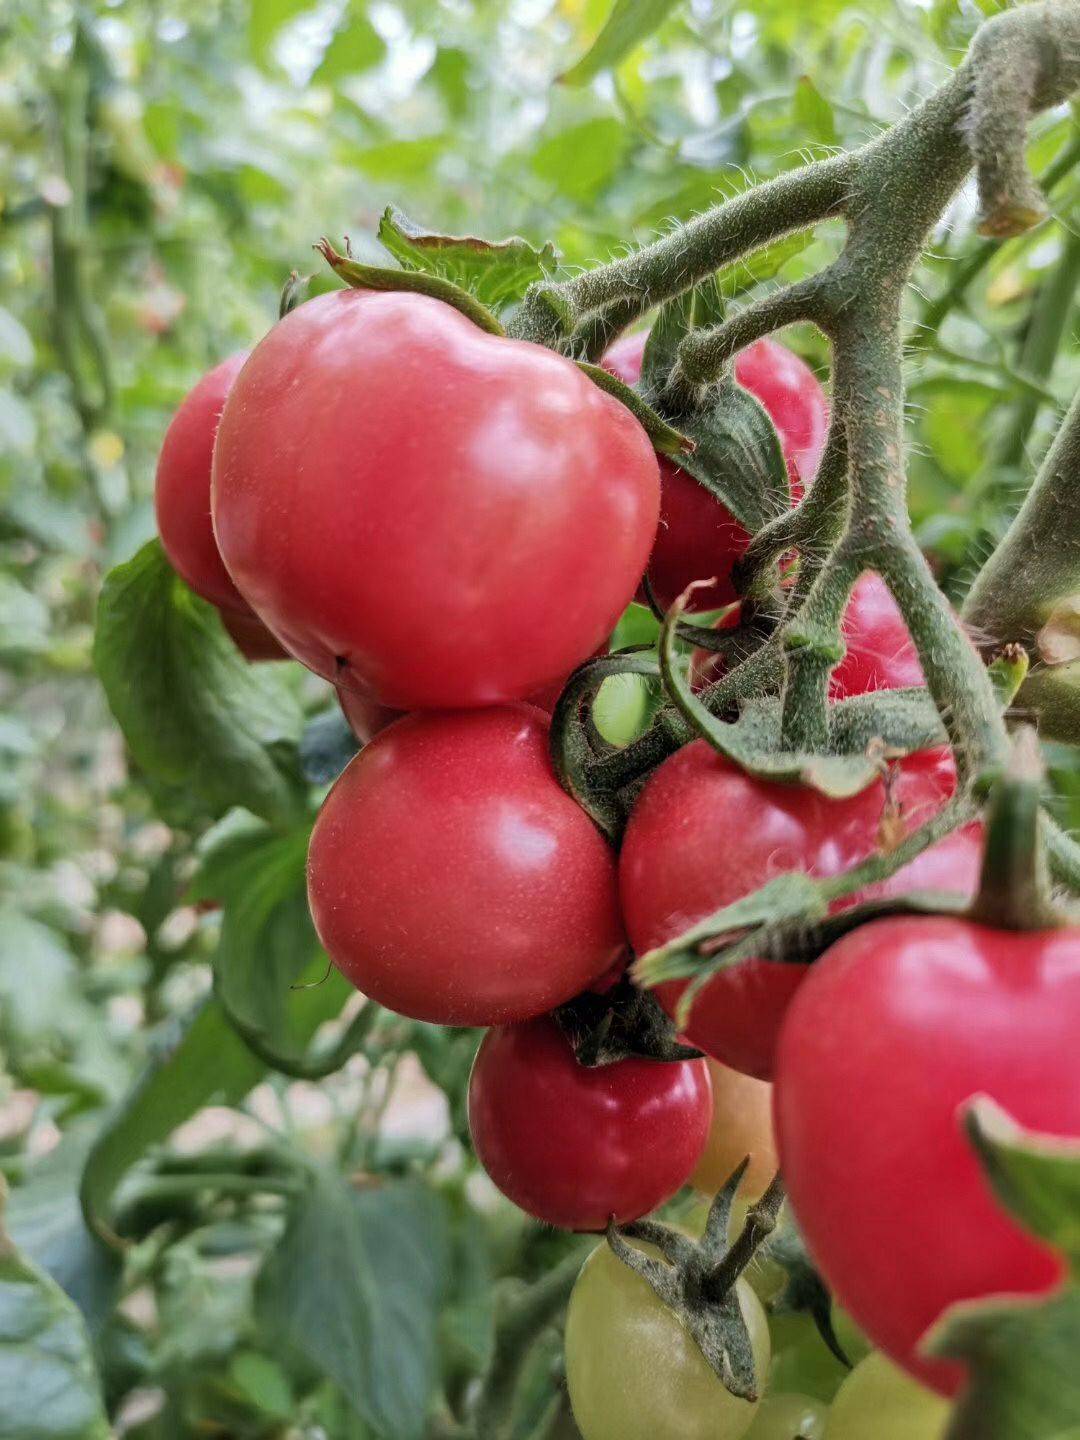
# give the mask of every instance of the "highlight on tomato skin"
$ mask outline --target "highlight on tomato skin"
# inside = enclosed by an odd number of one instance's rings
[[[839,874],[877,852],[886,796],[881,780],[852,797],[833,799],[808,786],[791,785],[751,776],[698,739],[664,761],[646,782],[627,823],[619,860],[622,909],[631,945],[639,955],[662,944],[786,870],[799,870],[819,878]],[[727,1066],[764,1080],[773,1078],[776,1043],[787,1009],[808,972],[805,966],[752,958],[717,974],[697,995],[685,1031],[688,1040]],[[928,888],[973,895],[981,866],[981,826],[976,822],[945,837],[888,879],[835,903],[838,910],[866,898]],[[950,751],[937,749],[902,758],[893,770],[892,799],[899,807],[906,834],[933,816],[954,792],[957,777]],[[656,989],[662,1004],[673,1015],[688,982],[674,980]]]
[[[530,705],[518,704],[481,710],[409,715],[382,730],[348,765],[325,799],[311,836],[308,863],[308,893],[316,929],[333,962],[363,994],[403,1015],[444,1025],[489,1025],[528,1019],[564,1003],[606,974],[626,946],[618,905],[616,860],[604,837],[555,779],[548,752],[548,717]]]
[[[643,1217],[672,1197],[687,1181],[704,1149],[711,1119],[711,1084],[704,1060],[664,1062],[632,1058],[590,1068],[581,1065],[555,1020],[547,1016],[523,1024],[490,1029],[480,1044],[470,1079],[468,1097],[470,1127],[477,1156],[494,1184],[519,1207],[543,1222],[569,1230],[603,1231],[612,1217],[621,1225]]]
[[[657,600],[666,610],[691,581],[716,576],[716,583],[693,593],[690,610],[706,610],[729,604],[738,597],[731,579],[732,568],[745,552],[751,536],[742,524],[693,477],[666,457],[660,456],[661,513],[647,573]],[[797,497],[816,474],[827,432],[828,406],[824,391],[807,363],[783,345],[766,336],[735,356],[734,378],[760,400],[777,429],[788,465],[793,497]],[[625,383],[633,385],[639,380],[647,333],[637,331],[616,341],[607,351],[601,363]]]
[[[659,514],[659,473],[652,443],[629,410],[588,378],[573,362],[539,345],[493,336],[445,302],[417,293],[341,290],[319,296],[293,310],[255,347],[225,405],[215,449],[212,500],[215,532],[228,569],[246,599],[291,652],[313,671],[394,709],[451,709],[519,700],[559,681],[604,643],[639,586]]]
[[[1002,1294],[1046,1296],[1063,1279],[1063,1261],[1028,1233],[997,1201],[960,1123],[964,1106],[977,1094],[992,1097],[1024,1127],[1065,1138],[1080,1135],[1080,1089],[1076,1082],[1076,1041],[1080,1028],[1080,930],[997,931],[962,918],[896,917],[861,927],[838,942],[813,966],[791,1005],[778,1045],[774,1102],[782,1168],[803,1235],[836,1298],[874,1343],[923,1382],[947,1395],[956,1393],[965,1375],[960,1364],[924,1357],[920,1341],[949,1305]]]

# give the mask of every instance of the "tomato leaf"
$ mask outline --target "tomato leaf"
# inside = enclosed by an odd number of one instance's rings
[[[0,1394],[2,1398],[0,1435],[11,1440],[108,1440],[111,1435],[89,1341],[79,1310],[55,1281],[20,1253],[4,1228],[2,1212],[7,1186],[0,1178]]]
[[[966,1361],[972,1380],[959,1400],[946,1440],[981,1440],[988,1435],[1008,1435],[1011,1440],[1065,1440],[1073,1433],[1080,1410],[1080,1375],[1076,1363],[1080,1340],[1080,1143],[1024,1130],[992,1100],[978,1096],[965,1115],[966,1130],[997,1197],[1024,1227],[1062,1252],[1071,1269],[1070,1283],[1047,1299],[999,1297],[953,1306],[932,1329],[923,1344],[928,1353]]]
[[[613,68],[633,49],[657,30],[674,6],[675,0],[617,0],[606,22],[587,52],[568,70],[559,77],[562,83],[573,86],[584,85],[602,71]]]
[[[89,1151],[80,1187],[80,1202],[88,1225],[97,1233],[115,1241],[110,1222],[111,1203],[125,1174],[154,1145],[166,1139],[174,1129],[207,1104],[236,1105],[261,1078],[266,1068],[229,1024],[217,999],[209,998],[200,1002],[187,1016],[167,1024],[153,1036],[153,1055],[140,1080],[104,1125]]]
[[[259,1057],[276,1070],[316,1079],[341,1067],[359,1045],[379,1013],[376,1006],[368,1004],[331,1050],[310,1058],[306,1054],[307,1040],[320,1023],[338,1014],[353,991],[346,980],[331,965],[317,938],[308,907],[305,872],[309,826],[281,835],[257,823],[231,827],[210,842],[188,896],[192,900],[219,900],[224,906],[221,933],[213,961],[215,990],[228,1018]]]
[[[813,230],[792,233],[718,271],[715,282],[720,294],[727,300],[732,300],[760,283],[774,278],[790,260],[808,248],[815,241]]]
[[[225,632],[215,608],[195,596],[171,569],[156,539],[107,575],[99,601],[93,660],[112,710],[136,760],[153,781],[184,796],[194,796],[215,816],[238,804],[275,823],[295,816],[302,805],[303,789],[296,752],[304,715],[284,667],[248,665]]]
[[[283,27],[301,13],[311,7],[312,0],[252,0],[249,19],[249,42],[252,54],[260,65],[266,66],[271,59],[274,42]]]
[[[810,77],[804,74],[799,79],[795,88],[793,107],[796,128],[805,135],[806,139],[830,147],[838,144],[838,135],[832,106],[816,87]]]
[[[352,288],[389,292],[402,291],[424,294],[451,305],[488,333],[502,336],[505,332],[496,316],[470,292],[444,276],[425,270],[382,268],[359,262],[337,252],[325,236],[316,247],[337,275]]]
[[[449,236],[427,231],[413,222],[394,206],[389,206],[383,213],[378,230],[378,239],[404,269],[429,273],[449,280],[473,294],[485,304],[495,309],[521,299],[531,284],[552,276],[558,268],[558,255],[550,242],[538,250],[519,236],[496,242],[469,236]]]
[[[381,1435],[413,1440],[422,1436],[437,1377],[436,1324],[448,1266],[447,1216],[437,1193],[406,1182],[357,1191],[337,1174],[318,1171],[309,1190],[296,1205],[282,1239],[264,1264],[255,1289],[259,1321],[320,1373],[334,1381],[363,1420]]]

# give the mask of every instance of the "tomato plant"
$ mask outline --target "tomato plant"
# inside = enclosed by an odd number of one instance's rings
[[[751,536],[740,522],[690,474],[667,459],[661,459],[661,513],[647,573],[658,601],[667,607],[691,581],[716,577],[715,583],[696,592],[691,608],[707,609],[730,603],[736,598],[730,571],[747,547]],[[766,337],[738,354],[733,368],[736,380],[759,399],[778,430],[795,495],[815,475],[825,438],[828,411],[825,394],[809,366],[786,347]],[[621,339],[607,351],[603,363],[614,374],[632,386],[640,378],[646,336],[640,332]]]
[[[521,1025],[490,1029],[480,1045],[470,1078],[468,1100],[470,1127],[477,1156],[498,1188],[529,1214],[549,1224],[572,1230],[603,1230],[612,1217],[622,1225],[655,1210],[686,1183],[703,1153],[712,1114],[711,1087],[706,1063],[697,1059],[665,1064],[636,1057],[588,1068],[578,1063],[566,1038],[551,1019],[538,1019]]]
[[[870,856],[877,849],[886,795],[881,781],[849,799],[832,799],[811,788],[778,783],[750,776],[697,740],[666,761],[648,781],[631,814],[620,857],[620,882],[624,917],[632,945],[640,955],[789,868],[817,876],[836,875]],[[807,974],[805,966],[752,958],[716,976],[696,998],[686,1031],[691,1040],[724,1064],[760,1079],[771,1078],[778,1033],[789,1003]],[[952,834],[885,882],[859,893],[895,894],[927,886],[970,893],[977,878],[980,852],[977,832],[969,828]],[[901,760],[892,783],[892,798],[909,830],[929,818],[947,800],[956,782],[949,752],[937,749]],[[686,986],[681,981],[659,988],[664,1004],[673,1009]]]
[[[1080,1017],[1080,933],[1074,930],[1015,933],[948,918],[888,919],[859,929],[832,948],[800,989],[781,1035],[777,1064],[776,1115],[783,1169],[809,1245],[843,1303],[875,1344],[936,1387],[953,1393],[962,1378],[956,1366],[919,1357],[919,1340],[951,1303],[1005,1293],[1041,1293],[1061,1281],[1063,1267],[1046,1248],[1025,1235],[997,1204],[961,1131],[958,1112],[973,1095],[989,1094],[1032,1127],[1063,1136],[1080,1135],[1080,1100],[1075,1083],[1075,1036]]]
[[[658,472],[651,445],[635,418],[568,361],[538,346],[491,336],[449,305],[419,294],[348,291],[320,296],[289,313],[256,347],[223,413],[214,459],[213,522],[223,556],[243,595],[286,647],[317,673],[395,708],[474,706],[519,699],[559,680],[603,643],[632,596],[646,562],[658,511]]]
[[[308,864],[309,898],[318,933],[335,963],[366,996],[414,1018],[456,1025],[496,1024],[531,1018],[572,997],[608,969],[624,944],[618,909],[615,862],[605,842],[556,782],[548,759],[546,718],[531,706],[519,705],[440,715],[407,717],[384,730],[350,763],[324,803],[312,835]]]
[[[567,1383],[574,1416],[585,1440],[740,1440],[752,1423],[758,1406],[729,1394],[675,1316],[664,1306],[645,1281],[620,1262],[603,1243],[590,1254],[571,1295],[566,1324]],[[756,1372],[763,1380],[769,1362],[769,1335],[765,1314],[749,1286],[740,1280],[737,1299],[750,1334]]]

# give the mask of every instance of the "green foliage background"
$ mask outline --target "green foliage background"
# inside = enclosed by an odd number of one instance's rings
[[[28,1264],[42,1266],[79,1305],[104,1387],[77,1355],[67,1380],[82,1406],[47,1407],[49,1346],[27,1344],[16,1386],[0,1386],[0,1436],[102,1435],[101,1406],[137,1440],[190,1435],[410,1438],[465,1393],[491,1352],[495,1279],[542,1273],[572,1243],[527,1225],[482,1189],[467,1158],[461,1100],[473,1041],[381,1016],[339,1018],[344,986],[289,992],[324,969],[302,902],[303,841],[310,800],[297,747],[306,720],[327,708],[327,689],[287,667],[247,677],[213,617],[139,547],[151,537],[154,456],[172,409],[208,365],[266,331],[289,270],[318,271],[313,241],[348,234],[358,258],[388,263],[372,236],[387,203],[440,230],[554,243],[569,268],[607,257],[788,166],[871,137],[941,80],[995,0],[754,0],[633,3],[608,0],[112,0],[7,0],[0,14],[0,1165],[13,1186],[7,1222]],[[1075,298],[1080,271],[1080,133],[1074,113],[1052,112],[1032,130],[1033,169],[1054,174],[1053,221],[992,250],[973,235],[970,196],[955,205],[910,299],[912,502],[920,537],[954,595],[997,537],[1080,374]],[[92,619],[105,572],[130,561],[112,582],[111,628],[97,642],[105,688],[118,653],[137,654],[172,726],[122,743],[92,661]],[[543,1336],[518,1394],[512,1434],[541,1436],[559,1409],[557,1345]],[[200,694],[186,691],[184,654],[228,688],[236,719],[226,783]],[[417,1130],[380,1123],[403,1078],[438,1113]],[[823,225],[811,244],[774,255],[785,278],[816,268],[839,240]],[[59,1291],[40,1276],[43,1323],[79,1328]],[[1075,820],[1080,781],[1063,759],[1057,776],[1065,814]],[[771,277],[741,265],[724,278],[733,296]],[[218,1107],[179,1145],[171,1133],[207,1105]],[[123,1245],[103,1249],[86,1228],[77,1190],[87,1215]],[[823,367],[819,340],[796,333],[790,341]]]

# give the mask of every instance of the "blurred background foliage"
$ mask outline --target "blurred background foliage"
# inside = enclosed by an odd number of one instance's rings
[[[784,168],[870,138],[941,81],[996,0],[710,0],[618,5],[626,25],[604,29],[611,0],[5,0],[0,10],[0,1166],[13,1186],[8,1223],[23,1249],[74,1296],[87,1319],[110,1411],[121,1432],[147,1440],[183,1435],[418,1436],[435,1394],[454,1402],[474,1381],[491,1346],[493,1278],[539,1273],[574,1243],[523,1224],[478,1184],[465,1154],[461,1105],[473,1040],[383,1018],[329,1034],[352,1059],[327,1082],[270,1073],[209,1008],[179,1042],[178,1020],[209,991],[212,959],[228,943],[254,969],[276,947],[300,951],[310,979],[323,970],[300,903],[303,850],[244,819],[163,806],[160,788],[130,764],[91,667],[93,613],[103,574],[152,535],[155,453],[171,411],[205,368],[267,330],[289,271],[318,271],[311,244],[323,233],[387,264],[371,236],[388,202],[436,230],[553,242],[568,268],[605,258]],[[1033,127],[1031,164],[1050,181],[1053,218],[1026,237],[993,247],[973,235],[973,197],[962,194],[942,226],[910,298],[911,501],[921,539],[954,596],[1004,527],[1080,373],[1076,297],[1080,268],[1080,135],[1075,114],[1058,110]],[[521,1388],[513,1435],[540,1435],[558,1408],[557,1345],[543,1341]],[[90,1184],[123,1221],[124,1255],[100,1249],[83,1226],[74,1191],[94,1134],[102,1135]],[[786,278],[807,272],[836,250],[838,233],[826,226],[774,256]],[[256,905],[245,885],[262,847],[273,847],[281,887]],[[149,1063],[156,1066],[127,1131],[100,1127]],[[280,683],[309,715],[326,706],[326,687],[295,674]],[[1065,813],[1076,823],[1080,781],[1064,761],[1057,774]],[[393,1205],[342,1177],[395,1176]],[[724,278],[732,296],[772,277],[742,265]],[[793,332],[788,339],[825,373],[819,337]],[[343,1259],[369,1272],[367,1285],[341,1289]],[[40,1435],[98,1434],[45,1421]],[[192,1132],[160,1142],[208,1102]],[[308,1031],[341,1008],[335,991]]]

